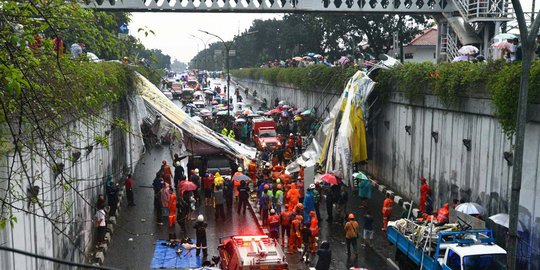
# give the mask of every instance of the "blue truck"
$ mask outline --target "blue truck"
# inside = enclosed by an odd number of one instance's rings
[[[408,228],[410,233],[407,232],[406,226],[396,226],[396,222],[390,222],[387,231],[387,238],[396,248],[395,260],[401,270],[409,269],[416,270],[506,270],[506,251],[502,248],[494,243],[493,235],[491,230],[474,230],[427,233],[427,231],[435,231],[433,226],[428,230],[424,227],[420,227],[411,221],[407,221],[409,224]]]

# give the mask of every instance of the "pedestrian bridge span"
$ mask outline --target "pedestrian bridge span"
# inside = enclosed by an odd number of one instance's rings
[[[505,24],[513,19],[513,11],[510,0],[85,0],[85,7],[107,11],[152,12],[202,12],[221,13],[225,12],[244,13],[313,13],[348,14],[396,14],[409,15],[420,14],[432,16],[436,20],[438,27],[436,57],[437,61],[450,60],[459,55],[458,50],[461,45],[473,44],[479,47],[483,55],[487,57],[491,56],[490,43],[492,38],[499,33]]]
[[[96,1],[88,1],[88,7],[103,10],[141,11],[164,12],[232,12],[257,13],[296,13],[303,12],[360,13],[395,13],[418,14],[439,14],[443,12],[452,12],[458,10],[451,0],[337,0],[233,0],[129,0],[98,0]]]

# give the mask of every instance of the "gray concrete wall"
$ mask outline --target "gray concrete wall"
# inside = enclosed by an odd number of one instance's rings
[[[449,110],[443,107],[435,96],[426,96],[422,102],[412,104],[400,93],[393,93],[369,134],[372,140],[371,159],[366,169],[384,183],[398,191],[410,199],[414,199],[417,208],[419,197],[420,177],[425,176],[433,190],[435,209],[455,198],[478,203],[486,207],[490,215],[508,212],[511,186],[512,168],[504,158],[504,152],[513,152],[512,142],[503,133],[498,121],[493,115],[491,100],[470,98],[463,101],[459,109]],[[519,219],[526,230],[522,239],[533,248],[526,248],[532,261],[538,266],[537,258],[539,253],[540,216],[540,118],[537,113],[540,109],[539,105],[531,105],[529,112],[529,122],[526,128],[522,186]],[[471,147],[470,151],[464,146],[463,139],[471,140]],[[438,142],[432,137],[432,132],[438,132]],[[406,131],[405,126],[411,126],[410,136]]]
[[[54,179],[48,157],[43,146],[35,152],[25,151],[23,157],[27,172],[35,185],[40,186],[39,200],[43,205],[42,209],[36,205],[28,205],[26,200],[21,201],[11,195],[5,196],[8,187],[23,197],[30,183],[21,173],[21,162],[10,153],[0,158],[0,195],[8,201],[12,201],[19,210],[11,209],[17,220],[13,227],[7,225],[5,229],[0,231],[0,244],[38,254],[76,262],[86,262],[85,254],[90,250],[95,231],[94,224],[95,207],[97,195],[105,193],[105,179],[109,176],[123,184],[123,178],[130,167],[134,167],[144,151],[139,125],[142,121],[137,113],[137,103],[125,101],[105,109],[100,116],[92,120],[93,125],[87,125],[88,119],[73,121],[58,133],[72,140],[73,148],[57,145],[57,161],[65,164],[63,175],[66,181],[62,181],[60,176]],[[6,252],[0,252],[0,269],[70,269],[71,268],[47,261]],[[118,128],[112,130],[113,119],[124,119],[132,129],[132,133],[127,133]],[[109,146],[95,144],[96,135],[104,135],[109,130]],[[81,157],[75,163],[70,160],[71,154],[76,151],[81,151]],[[51,217],[61,216],[61,222],[51,222],[43,217],[44,213]],[[88,153],[84,148],[93,144],[92,152]],[[18,173],[9,175],[10,171]],[[70,181],[71,188],[66,184]]]
[[[285,84],[274,85],[261,80],[257,81],[248,79],[238,79],[234,78],[234,82],[238,83],[242,88],[247,87],[250,89],[250,94],[256,88],[259,99],[266,98],[269,102],[268,106],[273,107],[275,97],[281,100],[285,100],[289,105],[293,105],[297,107],[310,108],[317,107],[319,115],[324,111],[327,106],[330,110],[339,97],[339,94],[333,93],[333,90],[329,89],[314,89],[311,91],[303,91],[291,85]]]

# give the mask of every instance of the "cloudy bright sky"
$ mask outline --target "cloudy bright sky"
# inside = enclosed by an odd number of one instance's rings
[[[238,32],[242,32],[249,28],[254,20],[259,19],[265,20],[275,18],[282,18],[284,14],[231,13],[156,13],[148,12],[146,13],[132,13],[132,21],[129,26],[131,35],[138,37],[147,48],[153,48],[160,49],[166,54],[170,55],[173,59],[177,59],[182,62],[188,62],[197,54],[198,50],[204,50],[204,45],[200,40],[189,36],[193,35],[211,43],[216,41],[216,39],[198,31],[198,28],[220,36],[225,40],[231,40]],[[536,10],[540,9],[540,0],[521,0],[521,4],[526,12],[531,10],[531,5],[532,1],[536,1]],[[143,33],[136,30],[140,28],[150,29],[156,33],[145,38]]]
[[[198,29],[204,30],[217,35],[226,40],[232,40],[235,35],[249,28],[254,20],[259,19],[265,20],[275,18],[281,18],[284,14],[263,14],[231,13],[148,13],[132,13],[132,21],[129,26],[130,34],[140,39],[147,48],[155,48],[160,49],[166,54],[170,55],[173,59],[177,59],[182,62],[188,62],[197,54],[198,50],[203,50],[204,46],[201,40],[191,37],[193,35],[205,41],[210,41],[206,44],[212,43],[218,40],[198,31]],[[144,33],[136,31],[140,28],[147,28],[155,32],[155,35],[149,35],[145,37]]]

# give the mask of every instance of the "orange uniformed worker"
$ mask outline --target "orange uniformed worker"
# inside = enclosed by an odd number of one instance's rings
[[[439,225],[442,225],[448,222],[449,216],[449,205],[450,204],[446,203],[438,210],[437,219],[437,221]]]
[[[386,198],[383,203],[382,211],[383,219],[383,226],[382,230],[386,232],[387,226],[389,219],[392,212],[393,200],[389,197],[391,197],[391,194],[390,193],[386,193]]]
[[[287,238],[290,238],[291,218],[292,220],[293,212],[287,207],[289,206],[285,206],[285,211],[281,212],[280,216],[281,234],[281,244],[283,248],[285,241],[285,236],[287,236]]]
[[[295,219],[292,221],[291,225],[291,229],[289,239],[289,246],[288,253],[291,254],[298,252],[298,248],[300,248],[302,244],[302,237],[301,233],[303,224],[303,217],[300,215],[296,215]]]
[[[172,192],[170,192],[169,207],[168,205],[169,211],[169,227],[174,227],[175,224],[177,219],[177,198],[175,192],[170,191]]]
[[[252,159],[248,165],[248,170],[249,176],[253,183],[255,184],[257,180],[256,177],[257,167],[257,163],[256,165],[255,159]]]
[[[288,202],[288,209],[294,209],[298,203],[299,202],[300,194],[295,184],[291,184],[290,187],[289,191],[287,193],[286,198]]]
[[[425,209],[427,197],[428,195],[431,191],[431,189],[427,183],[425,178],[421,176],[420,198],[419,207],[419,211],[423,213],[425,212]]]
[[[311,252],[314,253],[317,251],[317,238],[319,234],[318,219],[317,219],[315,211],[310,211],[310,218],[311,216],[310,226],[311,236],[313,236],[309,239],[311,239],[310,247],[311,245]]]
[[[164,181],[168,184],[171,185],[172,175],[172,171],[169,165],[168,165],[166,160],[164,160],[162,161],[162,165],[161,169],[163,174]]]

